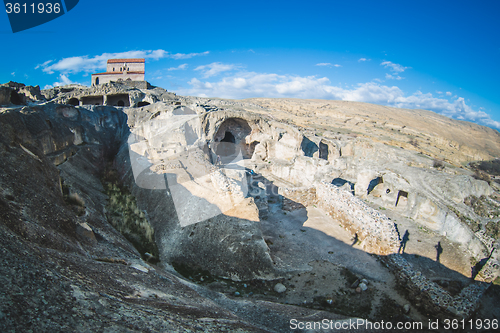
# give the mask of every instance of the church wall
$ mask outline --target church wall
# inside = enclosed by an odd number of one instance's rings
[[[124,67],[128,68],[128,71],[144,71],[145,69],[145,63],[108,63],[107,66],[107,72],[120,72],[120,68],[124,68]]]
[[[144,81],[144,74],[127,74],[117,73],[115,74],[103,74],[99,75],[93,74],[92,77],[92,83],[94,86],[96,81],[95,80],[97,76],[99,79],[99,84],[109,83],[111,81],[115,81],[115,82],[120,80],[125,81],[130,78],[133,81]]]

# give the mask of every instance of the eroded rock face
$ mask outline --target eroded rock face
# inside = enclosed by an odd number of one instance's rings
[[[100,179],[107,158],[114,157],[113,143],[124,140],[128,133],[125,114],[108,107],[74,108],[50,103],[43,105],[4,109],[0,113],[0,154],[2,161],[0,180],[0,249],[3,259],[0,268],[1,291],[0,296],[0,330],[5,331],[23,331],[35,325],[37,330],[44,331],[68,330],[72,331],[127,330],[152,330],[175,332],[191,330],[257,332],[275,331],[287,326],[290,316],[300,318],[291,307],[283,305],[262,305],[254,302],[256,311],[247,309],[243,319],[232,313],[233,309],[245,309],[248,301],[214,301],[202,295],[204,290],[171,273],[150,265],[142,259],[136,249],[109,224],[106,215],[106,200]],[[233,223],[234,233],[226,227],[235,221],[214,221],[211,227],[212,238],[204,242],[219,241],[228,230],[226,245],[241,242],[240,235],[254,236],[253,221],[247,226]],[[341,319],[346,317],[304,309],[303,316],[318,315],[322,318]],[[203,240],[190,244],[189,253],[196,255]],[[271,326],[260,321],[263,313],[274,322]],[[226,270],[231,272],[231,261],[235,258],[231,256],[224,261]],[[156,197],[150,194],[146,200],[151,201]],[[115,316],[123,317],[118,324]],[[249,259],[255,253],[247,253]]]
[[[432,159],[409,149],[404,149],[354,135],[304,129],[286,121],[278,121],[263,107],[252,103],[176,96],[159,88],[147,89],[114,85],[93,87],[61,87],[42,92],[49,102],[45,102],[29,89],[23,94],[29,99],[27,107],[10,104],[0,112],[0,153],[3,159],[0,200],[2,251],[10,255],[7,265],[0,265],[6,284],[15,289],[27,284],[38,307],[49,311],[47,304],[31,290],[41,289],[49,299],[69,309],[47,324],[47,329],[63,329],[66,318],[91,306],[100,311],[97,321],[90,313],[68,325],[79,328],[88,320],[90,329],[112,321],[112,312],[137,312],[138,304],[160,315],[150,320],[155,328],[173,331],[194,330],[197,318],[212,318],[214,325],[229,330],[255,331],[259,329],[245,322],[256,318],[236,315],[232,310],[242,304],[227,301],[170,273],[172,264],[207,271],[212,275],[238,281],[280,279],[289,291],[291,287],[282,279],[297,267],[276,260],[287,256],[273,254],[273,240],[262,233],[261,222],[269,218],[273,223],[305,207],[314,207],[350,232],[363,251],[385,256],[399,251],[402,239],[395,222],[385,216],[383,210],[396,213],[456,243],[463,244],[477,261],[478,279],[490,281],[498,277],[498,239],[487,232],[497,220],[484,213],[473,229],[470,222],[479,216],[466,198],[492,195],[496,189],[486,182],[472,178],[470,171],[447,164],[444,169],[434,168]],[[106,162],[113,161],[121,179],[135,198],[140,215],[153,226],[162,269],[151,267],[132,245],[109,224],[101,178]],[[48,284],[31,282],[24,276],[16,281],[14,277],[24,265],[32,267],[27,271],[50,281],[61,281],[63,297],[49,292]],[[11,304],[22,324],[37,316],[15,303],[15,295],[6,295],[1,304]],[[286,307],[273,306],[272,314],[280,324],[292,312]],[[144,329],[142,313],[134,313],[125,321]],[[12,98],[5,91],[21,91],[22,86],[0,88],[0,99]],[[290,242],[284,235],[276,235],[275,243]],[[11,319],[5,328],[18,327]],[[256,319],[259,327],[263,327],[264,320]],[[468,317],[473,312],[466,310],[462,315]],[[166,316],[170,325],[160,323]],[[267,311],[262,303],[257,307]]]
[[[136,197],[141,208],[146,210],[155,230],[157,244],[160,251],[160,259],[167,263],[181,263],[195,268],[207,270],[212,274],[237,280],[262,279],[276,278],[268,247],[263,240],[258,221],[258,212],[253,200],[242,197],[237,204],[224,207],[216,202],[208,202],[215,196],[220,196],[220,200],[226,199],[213,187],[200,189],[194,181],[192,185],[179,186],[177,182],[168,182],[168,169],[161,170],[160,180],[154,180],[155,184],[162,184],[156,189],[146,188],[134,180],[130,162],[128,145],[124,145],[117,157],[117,164],[123,166],[119,171],[123,173],[125,182],[129,184],[132,192]],[[204,183],[209,176],[210,184],[217,185],[208,174],[197,179]],[[190,216],[195,223],[185,224]],[[182,201],[182,206],[176,205],[175,200]],[[179,214],[188,214],[180,219]]]
[[[126,132],[124,115],[116,113],[113,118],[113,110],[71,110],[71,117],[66,112],[66,107],[55,104],[48,104],[41,106],[24,107],[16,109],[2,110],[1,116],[2,128],[2,145],[4,160],[2,186],[4,195],[11,197],[13,206],[8,205],[23,222],[19,223],[12,219],[14,215],[4,221],[10,221],[13,232],[26,236],[29,241],[35,242],[40,237],[41,244],[52,244],[59,250],[65,247],[78,249],[78,243],[67,241],[68,236],[76,240],[83,236],[82,242],[93,241],[76,230],[82,230],[81,226],[87,222],[94,228],[101,228],[107,232],[116,233],[101,216],[105,202],[105,197],[102,193],[102,186],[97,178],[106,158],[113,154],[112,146],[117,144]],[[70,213],[71,209],[66,208],[63,197],[63,187],[68,189],[67,197],[73,199],[74,207],[85,207],[85,213],[77,218]],[[58,235],[57,229],[66,230],[66,237]],[[44,240],[45,234],[52,235]]]
[[[56,87],[42,91],[46,99],[56,103],[67,104],[76,106],[81,105],[102,105],[124,107],[143,107],[158,102],[166,102],[170,104],[174,104],[176,99],[175,94],[168,92],[162,88],[152,87],[146,82],[144,82],[144,87],[137,87],[123,83],[115,83],[93,86],[89,88],[81,85],[70,85],[62,87]]]
[[[22,84],[10,81],[12,82],[0,85],[0,105],[25,105],[29,103],[44,101],[46,100],[42,95],[39,86],[26,86]]]
[[[472,216],[470,210],[463,203],[464,198],[474,193],[481,195],[491,195],[492,189],[486,182],[474,179],[468,171],[450,166],[440,170],[433,167],[433,160],[426,156],[407,149],[396,148],[383,143],[349,135],[316,132],[301,129],[253,112],[263,112],[256,105],[227,101],[190,98],[181,98],[183,106],[177,106],[173,103],[157,103],[129,113],[129,125],[134,128],[142,126],[147,122],[162,124],[173,117],[182,117],[189,110],[189,116],[199,122],[185,126],[174,134],[148,136],[148,144],[156,149],[149,150],[148,155],[153,158],[152,168],[168,175],[169,163],[163,162],[168,153],[179,154],[186,146],[195,148],[189,155],[198,156],[198,169],[205,175],[212,174],[214,170],[210,164],[217,164],[217,158],[224,160],[224,154],[231,158],[231,151],[225,152],[223,147],[235,147],[241,154],[242,165],[236,170],[227,169],[224,173],[229,183],[233,182],[230,202],[242,200],[246,195],[242,171],[251,169],[271,175],[286,183],[286,187],[295,186],[315,186],[323,181],[330,182],[338,180],[350,183],[352,192],[357,197],[397,212],[450,239],[466,246],[471,254],[479,260],[493,250],[495,239],[485,237],[484,232],[473,232],[460,216]],[[259,197],[254,199],[258,206],[260,218],[266,218],[268,209],[267,198],[263,200]],[[204,210],[207,216],[226,211],[228,207],[218,202],[213,210]],[[209,192],[221,188],[220,183],[201,196],[205,200],[210,197]],[[197,185],[188,189],[190,193],[204,191]],[[181,225],[185,225],[183,216],[189,217],[190,221],[195,221],[186,212],[181,215]],[[389,245],[382,253],[387,253],[395,246]],[[375,250],[379,245],[372,244]],[[181,177],[176,170],[177,177]]]
[[[242,185],[247,179],[243,163],[243,154],[248,155],[248,146],[245,139],[252,131],[248,123],[240,118],[202,119],[195,111],[197,107],[165,106],[160,110],[156,104],[142,110],[132,109],[126,111],[134,114],[130,118],[132,135],[122,145],[116,163],[126,182],[130,185],[132,192],[138,199],[139,206],[147,211],[154,227],[162,261],[169,263],[180,263],[207,270],[212,274],[237,280],[266,279],[275,277],[272,260],[259,228],[259,213],[251,198],[246,198],[246,189]],[[204,135],[211,130],[203,130],[202,120],[214,125],[219,120],[219,128],[213,130],[217,134],[212,142]],[[220,169],[214,166],[217,160],[226,166]],[[226,136],[231,136],[228,142],[223,141]]]

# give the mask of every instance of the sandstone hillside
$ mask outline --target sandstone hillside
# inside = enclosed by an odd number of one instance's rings
[[[469,122],[455,120],[430,111],[405,109],[358,102],[321,100],[252,98],[245,100],[273,110],[272,115],[279,119],[289,119],[306,128],[312,127],[319,130],[346,133],[355,133],[396,146],[402,146],[418,150],[433,157],[442,158],[457,164],[476,160],[486,160],[500,157],[500,133],[493,129]]]

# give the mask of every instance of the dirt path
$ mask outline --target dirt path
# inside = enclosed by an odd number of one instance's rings
[[[269,242],[272,242],[272,250],[276,258],[287,263],[288,269],[308,269],[307,264],[313,260],[325,260],[347,267],[354,272],[358,273],[377,281],[385,281],[390,274],[376,259],[356,246],[351,246],[352,241],[349,233],[336,222],[320,209],[312,207],[289,212],[278,211],[269,216],[268,220],[262,222],[262,229]]]
[[[320,209],[312,206],[290,212],[286,212],[279,210],[269,216],[268,220],[262,221],[262,231],[271,251],[273,258],[280,268],[289,272],[287,280],[283,282],[288,291],[279,300],[286,303],[305,305],[329,304],[333,312],[338,311],[366,318],[374,318],[379,316],[386,310],[392,314],[402,314],[403,305],[410,303],[396,291],[396,285],[394,277],[385,266],[380,263],[377,257],[363,251],[357,244],[353,245],[352,236],[335,221]],[[368,290],[360,294],[350,287],[354,280],[364,278],[368,281]],[[413,320],[427,320],[418,311],[412,309],[410,315]],[[385,310],[389,302],[390,308]]]

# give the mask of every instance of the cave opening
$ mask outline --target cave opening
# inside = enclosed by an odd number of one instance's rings
[[[114,95],[107,95],[107,100],[106,105],[109,105],[123,107],[129,107],[130,105],[129,95],[127,94],[118,94]]]
[[[226,131],[224,135],[224,137],[220,142],[217,147],[216,152],[217,155],[223,157],[232,157],[229,159],[224,159],[226,163],[232,159],[239,149],[237,150],[238,147],[235,145],[236,141],[235,137],[230,131]]]
[[[82,103],[84,105],[102,105],[104,100],[102,95],[100,96],[87,96],[81,97]]]
[[[67,104],[75,106],[78,106],[79,104],[79,100],[76,98],[72,98],[68,100]]]
[[[319,150],[318,145],[305,136],[304,136],[301,144],[301,148],[304,153],[304,156],[309,157],[313,157],[314,154]]]
[[[137,106],[137,107],[141,107],[150,105],[150,103],[148,102],[142,101],[138,103]]]
[[[321,159],[328,160],[329,151],[328,149],[328,145],[321,141],[319,144],[319,158]]]
[[[341,178],[336,178],[332,180],[331,184],[337,186],[337,187],[341,187],[345,185],[346,184],[348,184],[350,188],[352,194],[355,195],[355,183],[349,181]]]
[[[254,152],[256,144],[251,143],[249,137],[252,132],[252,129],[249,124],[245,119],[237,118],[228,118],[219,127],[214,137],[214,148],[213,152],[221,157],[224,163],[239,156],[244,159],[250,159]],[[214,160],[216,160],[218,156],[214,156]],[[226,158],[222,158],[224,155]]]
[[[395,205],[397,208],[399,203],[400,206],[406,206],[408,197],[408,192],[400,190],[398,193],[397,198]]]
[[[368,195],[374,190],[377,185],[383,183],[383,178],[381,177],[376,177],[375,179],[371,180],[369,184],[367,189],[367,193]]]
[[[23,105],[23,102],[21,96],[15,91],[13,91],[12,90],[10,99],[12,104],[17,105]]]
[[[220,141],[223,142],[237,143],[236,142],[236,140],[234,136],[231,132],[227,131],[226,130],[224,138]]]

